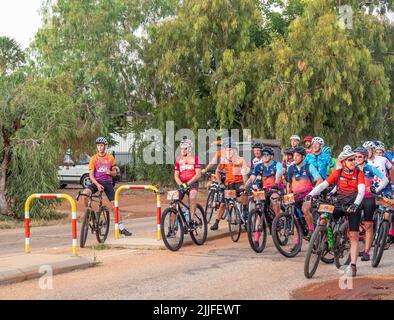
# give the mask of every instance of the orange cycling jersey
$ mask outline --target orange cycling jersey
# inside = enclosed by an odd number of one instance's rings
[[[242,157],[238,157],[231,160],[227,159],[223,159],[220,163],[217,168],[217,171],[221,172],[224,168],[226,176],[225,185],[229,185],[231,184],[243,182],[242,171],[244,171],[247,167],[246,162]]]
[[[91,159],[89,165],[89,172],[93,172],[94,176],[97,181],[106,182],[112,183],[112,176],[107,174],[107,171],[111,171],[114,166],[116,166],[116,161],[114,157],[110,154],[106,153],[103,157],[99,154],[95,154]]]

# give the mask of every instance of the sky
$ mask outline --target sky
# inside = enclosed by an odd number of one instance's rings
[[[27,48],[30,43],[33,39],[35,33],[37,32],[41,25],[41,18],[38,12],[44,0],[0,0],[0,36],[6,36],[14,38],[23,48]]]

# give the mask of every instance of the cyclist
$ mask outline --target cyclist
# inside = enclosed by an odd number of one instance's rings
[[[306,153],[308,154],[313,152],[312,149],[312,141],[313,137],[312,136],[308,136],[306,137],[305,137],[303,141],[304,141],[305,149],[306,149]]]
[[[239,195],[244,189],[245,184],[247,179],[246,173],[248,168],[247,167],[246,162],[243,157],[240,157],[237,149],[234,142],[229,138],[225,138],[223,142],[224,152],[223,157],[220,163],[216,169],[216,178],[221,185],[223,182],[227,189],[236,190]],[[225,210],[225,201],[224,196],[220,205],[216,215],[216,219],[214,223],[210,228],[212,230],[218,230],[219,224]],[[225,170],[225,181],[222,180],[222,176],[220,174],[221,170]]]
[[[351,262],[350,268],[352,272],[352,277],[356,276],[357,270],[356,265],[359,252],[359,228],[361,220],[361,206],[365,193],[365,180],[363,171],[356,168],[356,154],[351,150],[344,150],[338,157],[342,168],[336,170],[323,182],[314,188],[306,198],[306,201],[311,201],[312,197],[318,195],[330,185],[335,185],[337,190],[338,203],[345,207],[349,207],[346,210],[341,208],[336,207],[333,214],[334,219],[337,219],[344,215],[349,215],[349,235],[351,246],[350,250]],[[323,219],[320,223],[324,223]]]
[[[263,147],[261,143],[257,142],[253,144],[253,148],[254,158],[252,161],[250,169],[253,170],[255,166],[259,163],[262,163],[262,153],[261,151]]]
[[[324,140],[320,137],[314,137],[312,140],[312,150],[313,152],[307,155],[305,159],[305,163],[314,165],[314,166],[318,171],[320,175],[323,179],[327,179],[327,175],[328,167],[333,173],[334,171],[332,161],[330,155],[327,154],[322,152],[322,148],[323,148],[325,144]]]
[[[288,168],[294,163],[293,155],[294,149],[292,148],[287,148],[284,150],[283,163],[282,161],[283,173],[283,181],[285,185],[286,183],[286,176]]]
[[[327,154],[331,157],[331,161],[334,169],[336,168],[336,159],[332,157],[332,152],[331,148],[327,146],[323,146],[322,151],[322,153],[326,153]],[[327,177],[331,172],[331,168],[329,167],[327,167]]]
[[[363,171],[365,179],[365,195],[362,204],[363,209],[364,213],[364,220],[366,229],[366,233],[365,250],[361,254],[361,261],[369,261],[370,257],[369,252],[372,245],[373,237],[373,217],[376,207],[376,203],[375,199],[372,194],[379,193],[389,182],[386,176],[376,168],[367,163],[368,151],[363,147],[359,147],[354,150],[356,154],[356,160],[357,168]],[[380,183],[377,182],[380,180]]]
[[[113,211],[114,207],[115,191],[113,185],[113,179],[118,173],[116,165],[116,161],[113,155],[107,153],[106,151],[108,143],[104,137],[98,137],[96,140],[97,153],[90,159],[89,166],[89,176],[92,183],[85,189],[83,190],[83,194],[90,196],[98,191],[104,191],[107,197],[111,204]],[[120,233],[126,236],[130,236],[133,234],[127,230],[124,226],[122,222],[119,222],[119,227]],[[84,199],[85,208],[88,206],[88,200],[86,196]]]
[[[312,190],[314,185],[319,184],[323,181],[316,168],[311,164],[305,164],[306,151],[304,147],[298,147],[294,149],[294,162],[289,168],[286,176],[287,186],[287,193],[295,193],[296,206],[301,209],[303,213],[309,229],[309,233],[307,237],[310,238],[314,229],[313,219],[311,211],[311,202],[304,202],[305,196]]]
[[[198,190],[198,181],[201,176],[201,172],[200,165],[198,157],[192,154],[192,141],[184,137],[180,144],[181,154],[177,158],[175,164],[174,178],[179,187],[184,191],[189,191],[188,195],[190,203],[190,219],[189,226],[193,227],[194,222],[194,218],[196,207],[197,198]]]
[[[246,186],[249,186],[250,184],[255,182],[257,178],[261,179],[261,183],[259,186],[260,188],[264,187],[264,189],[272,191],[270,198],[272,205],[272,207],[276,215],[280,213],[280,208],[279,195],[280,191],[283,195],[284,187],[282,181],[283,171],[283,167],[281,163],[273,160],[274,155],[274,151],[269,147],[264,147],[262,150],[263,162],[257,165],[254,169],[252,174],[246,183]]]
[[[291,148],[295,148],[299,146],[300,142],[300,137],[297,135],[293,135],[290,137],[291,147]]]
[[[392,150],[391,152],[387,150],[385,154],[386,158],[388,158],[394,165],[394,146],[393,144]]]

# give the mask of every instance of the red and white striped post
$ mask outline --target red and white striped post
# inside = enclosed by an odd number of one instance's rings
[[[77,225],[76,204],[73,198],[66,194],[33,194],[29,196],[25,203],[25,252],[30,254],[30,205],[33,199],[54,199],[59,198],[68,200],[71,204],[72,210],[72,252],[74,256],[77,256]]]
[[[114,205],[115,203],[115,240],[119,239],[119,196],[121,191],[126,190],[151,190],[155,192],[156,193],[157,213],[157,229],[156,227],[157,240],[160,241],[161,239],[161,210],[160,193],[158,189],[154,186],[150,185],[124,185],[119,187],[116,191]]]

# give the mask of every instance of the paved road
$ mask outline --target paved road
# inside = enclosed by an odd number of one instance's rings
[[[116,249],[96,251],[97,259],[103,263],[96,268],[55,276],[52,290],[39,290],[37,280],[0,287],[0,299],[163,299],[290,299],[292,290],[306,285],[330,279],[337,279],[341,276],[333,265],[321,264],[314,279],[310,280],[304,278],[303,269],[305,250],[296,258],[286,259],[278,253],[269,238],[266,250],[260,255],[250,249],[244,232],[239,242],[234,244],[228,237],[211,241],[200,247],[194,246],[183,247],[180,251],[174,253],[167,250],[142,250]],[[394,274],[394,249],[385,252],[381,266],[375,270],[367,263],[358,262],[359,276],[374,274]],[[59,243],[56,236],[41,239],[42,243],[46,240]],[[63,226],[52,230],[67,233]],[[4,238],[4,232],[0,232],[0,243]],[[141,224],[149,224],[147,220],[141,220]],[[39,245],[38,239],[32,248]],[[82,254],[91,254],[87,250]],[[134,222],[136,229],[138,223]]]
[[[71,246],[71,236],[72,232],[71,223],[69,224],[54,226],[32,227],[31,230],[31,248],[32,252],[64,247]],[[24,251],[24,229],[9,229],[7,230],[0,230],[0,256],[4,254],[19,253]],[[131,231],[137,236],[149,233],[155,235],[156,227],[156,217],[148,217],[146,218],[140,218],[125,220],[123,221],[127,229]],[[92,245],[96,244],[96,236],[89,233],[88,238],[87,245]],[[114,238],[114,225],[112,220],[111,222],[110,233],[108,237]],[[78,224],[78,231],[79,233],[81,224]]]

